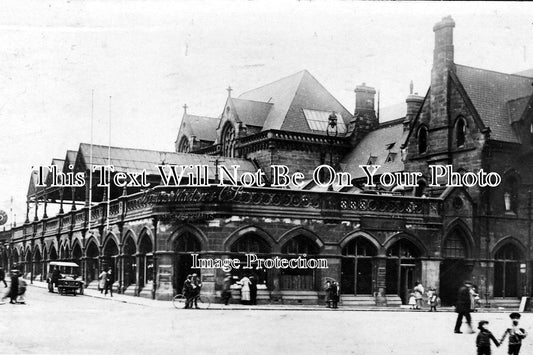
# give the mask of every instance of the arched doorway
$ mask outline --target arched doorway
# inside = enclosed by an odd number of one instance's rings
[[[86,249],[86,275],[87,279],[86,282],[88,283],[94,280],[97,280],[99,272],[99,266],[98,262],[99,252],[97,245],[94,241],[90,241]]]
[[[523,260],[523,256],[518,247],[510,243],[507,243],[499,248],[494,255],[495,262],[494,265],[494,297],[519,297],[521,293],[520,290],[520,261]]]
[[[33,274],[33,278],[36,279],[42,280],[42,258],[41,253],[39,248],[35,248],[33,260],[34,260],[33,268],[34,270]]]
[[[285,269],[281,269],[281,290],[299,290],[304,291],[315,290],[315,269],[305,268],[307,269],[293,268],[289,268]],[[281,249],[281,253],[292,257],[296,257],[300,256],[305,257],[312,257],[318,255],[319,251],[318,245],[308,237],[302,235],[298,235],[286,242]]]
[[[267,256],[270,256],[271,249],[268,243],[260,236],[252,232],[244,235],[239,238],[230,246],[230,251],[234,254],[230,257],[239,259],[242,265],[246,265],[246,254],[256,254],[259,258]],[[232,277],[240,279],[245,276],[254,276],[257,284],[268,284],[269,277],[267,269],[263,268],[259,270],[256,270],[256,266],[252,263],[253,269],[243,269],[242,267],[238,269],[232,269],[231,272]],[[266,286],[270,288],[270,284]]]
[[[416,280],[420,278],[421,272],[421,267],[419,258],[421,253],[414,243],[405,238],[401,238],[389,247],[386,252],[387,259],[386,264],[386,294],[397,294],[401,299],[403,304],[407,304],[410,291],[414,288]]]
[[[185,232],[177,237],[174,243],[174,250],[175,254],[174,263],[174,282],[173,287],[177,293],[181,293],[184,282],[188,274],[197,273],[200,277],[200,269],[192,269],[192,258],[191,253],[199,253],[202,248],[200,240],[195,236],[189,232]]]
[[[139,257],[140,263],[139,268],[140,272],[139,277],[139,289],[141,290],[147,284],[152,284],[153,282],[154,269],[153,268],[153,248],[151,240],[148,234],[142,233],[139,245]]]
[[[356,237],[344,246],[342,250],[341,273],[341,277],[342,293],[358,295],[367,294],[372,294],[373,290],[372,284],[373,274],[373,257],[377,255],[377,249],[369,240],[363,237]]]
[[[455,228],[449,233],[444,242],[442,250],[442,255],[444,259],[441,263],[440,268],[440,296],[443,305],[454,305],[456,301],[458,289],[462,286],[464,281],[471,278],[472,264],[466,260],[469,256],[467,244],[464,232],[459,228]]]
[[[119,253],[117,244],[113,238],[109,237],[104,247],[103,254],[102,266],[103,266],[105,270],[111,269],[114,276],[115,280],[117,279],[117,258]]]
[[[76,243],[73,248],[72,251],[72,256],[73,262],[74,262],[80,266],[81,266],[82,251],[79,243]]]
[[[52,261],[57,260],[58,258],[57,252],[55,247],[53,244],[50,246],[49,255],[49,260]]]
[[[136,258],[135,253],[136,255],[136,247],[133,239],[130,234],[126,239],[124,246],[124,252],[123,250],[124,258],[124,279],[123,281],[125,290],[128,286],[136,284],[136,275],[137,269]]]

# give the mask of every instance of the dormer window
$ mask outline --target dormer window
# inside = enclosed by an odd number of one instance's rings
[[[459,117],[456,122],[455,132],[456,140],[456,147],[460,147],[464,146],[465,142],[466,130],[466,123],[463,117]]]
[[[427,129],[425,126],[421,126],[418,131],[418,148],[419,154],[425,153],[427,150],[427,144],[428,134]]]
[[[377,156],[370,156],[367,162],[367,165],[372,165],[376,164],[377,160]]]
[[[385,161],[386,163],[390,163],[394,162],[395,158],[397,154],[398,153],[394,153],[390,152],[387,157]]]

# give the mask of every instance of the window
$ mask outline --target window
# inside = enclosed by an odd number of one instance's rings
[[[177,252],[196,252],[201,251],[201,244],[200,242],[196,237],[189,233],[185,233],[185,234],[179,237],[175,243],[175,248],[173,249]]]
[[[395,158],[397,154],[398,153],[389,153],[385,161],[387,163],[389,163],[394,162]]]
[[[260,237],[256,235],[252,234],[248,234],[236,240],[236,242],[232,244],[231,249],[232,252],[245,253],[269,253],[270,249],[269,245]]]
[[[387,251],[387,257],[395,257],[403,259],[406,258],[418,258],[420,254],[417,247],[413,243],[406,239],[402,238],[392,245]]]
[[[518,180],[516,176],[512,175],[505,179],[504,191],[504,195],[505,213],[517,213],[518,207]]]
[[[386,145],[386,150],[390,150],[391,149],[395,146],[395,143],[390,143]]]
[[[187,153],[190,151],[190,147],[189,140],[188,141],[187,137],[183,137],[180,142],[178,148],[178,152]]]
[[[427,129],[425,126],[421,126],[419,129],[418,134],[418,146],[419,154],[425,153],[427,150],[427,136],[428,134]]]
[[[235,135],[235,129],[233,125],[229,122],[227,122],[224,127],[222,131],[221,139],[222,141],[222,154],[227,157],[234,157]]]
[[[358,237],[348,243],[342,250],[342,255],[347,256],[373,256],[377,255],[377,251],[375,246],[371,242],[364,238]]]
[[[376,164],[377,160],[377,156],[370,156],[367,162],[367,165],[372,165]]]
[[[314,254],[318,254],[318,249],[315,243],[308,238],[303,236],[298,236],[291,239],[282,247],[281,252],[285,254],[307,254],[305,255]]]
[[[457,147],[461,147],[464,146],[465,142],[466,128],[466,123],[463,117],[459,117],[456,123],[455,133],[456,137],[456,141]]]
[[[456,231],[447,238],[445,243],[443,252],[443,256],[447,258],[466,258],[466,246],[463,238],[460,233]]]

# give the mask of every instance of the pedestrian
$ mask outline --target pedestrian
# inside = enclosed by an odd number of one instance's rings
[[[331,308],[335,309],[338,308],[339,294],[339,286],[337,282],[333,280],[330,284],[328,291],[331,304]]]
[[[471,306],[471,311],[473,312],[477,312],[477,307],[479,303],[480,297],[479,299],[479,295],[477,292],[477,287],[475,286],[471,286],[470,288]]]
[[[429,290],[428,301],[430,308],[429,312],[437,312],[437,306],[439,302],[439,298],[437,294],[436,289],[432,288]]]
[[[327,308],[331,308],[332,305],[331,304],[332,301],[331,300],[330,293],[331,281],[327,280],[324,287],[326,292],[326,300]]]
[[[470,329],[470,333],[475,333],[471,325],[471,317],[470,313],[471,307],[471,299],[470,288],[472,284],[470,281],[465,281],[463,286],[459,288],[457,299],[455,307],[455,312],[458,313],[456,322],[454,332],[459,334],[462,333],[460,329],[462,324],[463,317],[465,317],[468,325]]]
[[[4,269],[0,267],[0,282],[1,280],[4,284],[6,289],[8,287],[6,282],[5,279],[5,273]]]
[[[245,276],[238,282],[242,285],[241,292],[241,303],[244,304],[250,304],[251,297],[250,292],[250,286],[251,282],[249,278]]]
[[[412,309],[415,309],[417,304],[416,301],[415,293],[414,292],[410,292],[409,297],[408,303],[410,307],[408,308]]]
[[[508,355],[519,355],[520,349],[522,344],[522,340],[527,336],[527,331],[523,328],[519,328],[519,320],[521,317],[520,313],[514,312],[509,315],[512,321],[512,326],[506,329],[500,341],[502,344],[505,339],[507,335],[509,335],[508,350]]]
[[[476,339],[477,353],[479,355],[491,355],[491,345],[490,341],[492,340],[497,347],[499,347],[500,343],[489,330],[488,330],[486,326],[489,322],[485,320],[481,320],[478,325],[479,333]]]
[[[182,289],[182,293],[186,301],[185,304],[184,309],[187,309],[192,307],[192,285],[191,283],[192,275],[188,274],[186,278],[183,285]]]
[[[61,273],[58,266],[55,266],[54,270],[52,271],[51,282],[52,286],[49,291],[53,293],[54,287],[57,287],[59,279],[61,279]]]
[[[191,309],[193,304],[196,309],[198,309],[199,308],[197,303],[200,296],[201,288],[202,285],[200,280],[197,274],[193,272],[191,280],[192,290],[192,298]]]
[[[423,296],[425,291],[420,281],[417,281],[414,290],[416,302],[416,309],[421,309],[423,305]]]
[[[113,297],[113,289],[114,279],[114,275],[111,268],[110,267],[106,275],[105,290],[104,296],[105,295],[107,295],[108,289],[111,297]]]
[[[222,300],[225,305],[228,305],[229,301],[231,297],[231,289],[232,279],[231,274],[227,273],[223,281],[222,296]]]
[[[17,302],[18,293],[19,281],[19,273],[17,269],[15,269],[11,271],[11,281],[9,295],[11,304],[16,304]]]
[[[18,293],[18,303],[23,304],[25,304],[25,294],[27,286],[27,284],[25,280],[21,279],[19,280]]]
[[[257,281],[254,275],[250,276],[250,304],[252,305],[256,305],[257,303]]]
[[[107,273],[103,268],[102,271],[99,276],[98,279],[99,279],[98,284],[98,288],[101,293],[103,293],[103,291],[105,288],[107,277]]]

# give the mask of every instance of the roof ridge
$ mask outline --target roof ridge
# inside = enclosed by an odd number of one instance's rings
[[[494,73],[502,75],[510,76],[528,79],[533,80],[533,77],[526,76],[517,74],[500,72],[495,70],[481,68],[469,66],[468,65],[458,64],[457,63],[454,65],[467,68],[485,71]]]
[[[248,93],[259,89],[279,82],[285,80],[294,76],[294,77],[298,75],[303,75],[304,72],[308,72],[306,68],[302,70],[295,73],[281,78],[276,80],[257,87],[246,91],[241,93],[238,98],[243,95]],[[301,77],[300,80],[301,82]]]
[[[236,98],[232,98],[232,100],[249,101],[249,102],[260,103],[265,104],[272,105],[275,103],[269,102],[260,101],[247,99]]]
[[[219,119],[216,117],[208,116],[200,115],[196,115],[187,113],[187,114],[184,115],[184,117],[201,117],[213,119]]]

